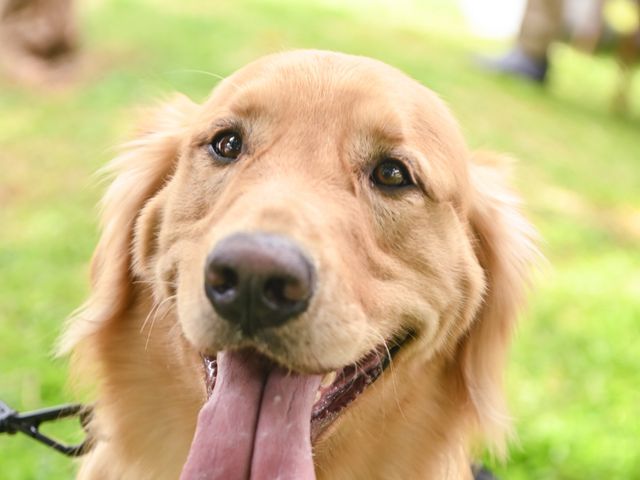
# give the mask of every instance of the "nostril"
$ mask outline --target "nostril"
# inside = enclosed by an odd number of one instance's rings
[[[270,278],[264,283],[263,290],[263,297],[276,308],[291,306],[308,299],[309,294],[309,290],[305,284],[298,279],[280,276]]]
[[[219,294],[224,294],[234,290],[238,287],[239,280],[237,272],[233,269],[229,267],[224,267],[216,266],[208,269],[206,279],[212,290]]]
[[[284,293],[285,287],[285,280],[282,278],[274,278],[272,277],[266,281],[263,287],[263,295],[265,299],[276,307],[288,303]]]

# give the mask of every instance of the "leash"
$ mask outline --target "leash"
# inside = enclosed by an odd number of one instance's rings
[[[91,408],[78,404],[69,404],[22,413],[18,413],[0,400],[0,434],[5,433],[11,435],[21,432],[39,442],[69,457],[77,457],[82,455],[90,449],[90,443],[88,438],[78,445],[68,445],[60,442],[40,432],[39,427],[43,423],[71,417],[78,417],[83,430],[87,433],[86,427],[91,413]]]

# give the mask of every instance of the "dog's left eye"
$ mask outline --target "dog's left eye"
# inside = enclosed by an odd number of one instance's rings
[[[374,184],[378,186],[395,188],[407,186],[413,184],[411,177],[405,166],[400,161],[394,160],[384,160],[376,166],[372,173],[371,179]]]
[[[209,145],[209,152],[214,156],[229,161],[236,160],[240,155],[242,151],[242,137],[238,132],[232,131],[227,131],[217,134]]]

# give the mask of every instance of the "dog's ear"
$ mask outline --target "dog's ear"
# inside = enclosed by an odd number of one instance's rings
[[[536,246],[537,233],[520,212],[520,200],[506,186],[509,174],[509,160],[494,154],[480,153],[475,155],[470,166],[470,175],[472,196],[470,200],[470,222],[474,235],[476,255],[485,273],[487,285],[483,303],[461,348],[460,366],[464,384],[476,414],[482,437],[489,442],[497,456],[504,456],[510,423],[503,394],[503,379],[504,363],[509,341],[528,283],[532,266],[540,256]]]
[[[104,169],[104,173],[114,178],[101,203],[102,219],[101,227],[102,233],[91,262],[91,293],[84,305],[72,315],[60,342],[58,351],[61,355],[70,352],[78,342],[94,333],[122,313],[128,305],[131,288],[132,248],[133,231],[137,216],[147,201],[160,189],[172,172],[178,157],[187,122],[196,105],[184,96],[177,96],[170,101],[146,113],[137,138],[125,145],[122,153]]]

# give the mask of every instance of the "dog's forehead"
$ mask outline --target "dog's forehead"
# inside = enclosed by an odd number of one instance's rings
[[[386,64],[372,59],[325,51],[296,51],[264,57],[248,65],[226,79],[218,86],[205,106],[205,111],[214,112],[222,107],[231,113],[245,118],[272,115],[317,123],[325,120],[333,124],[347,121],[351,127],[374,123],[371,128],[382,130],[383,125],[392,133],[401,129],[409,131],[416,124],[445,117],[449,114],[436,95],[398,70]]]

